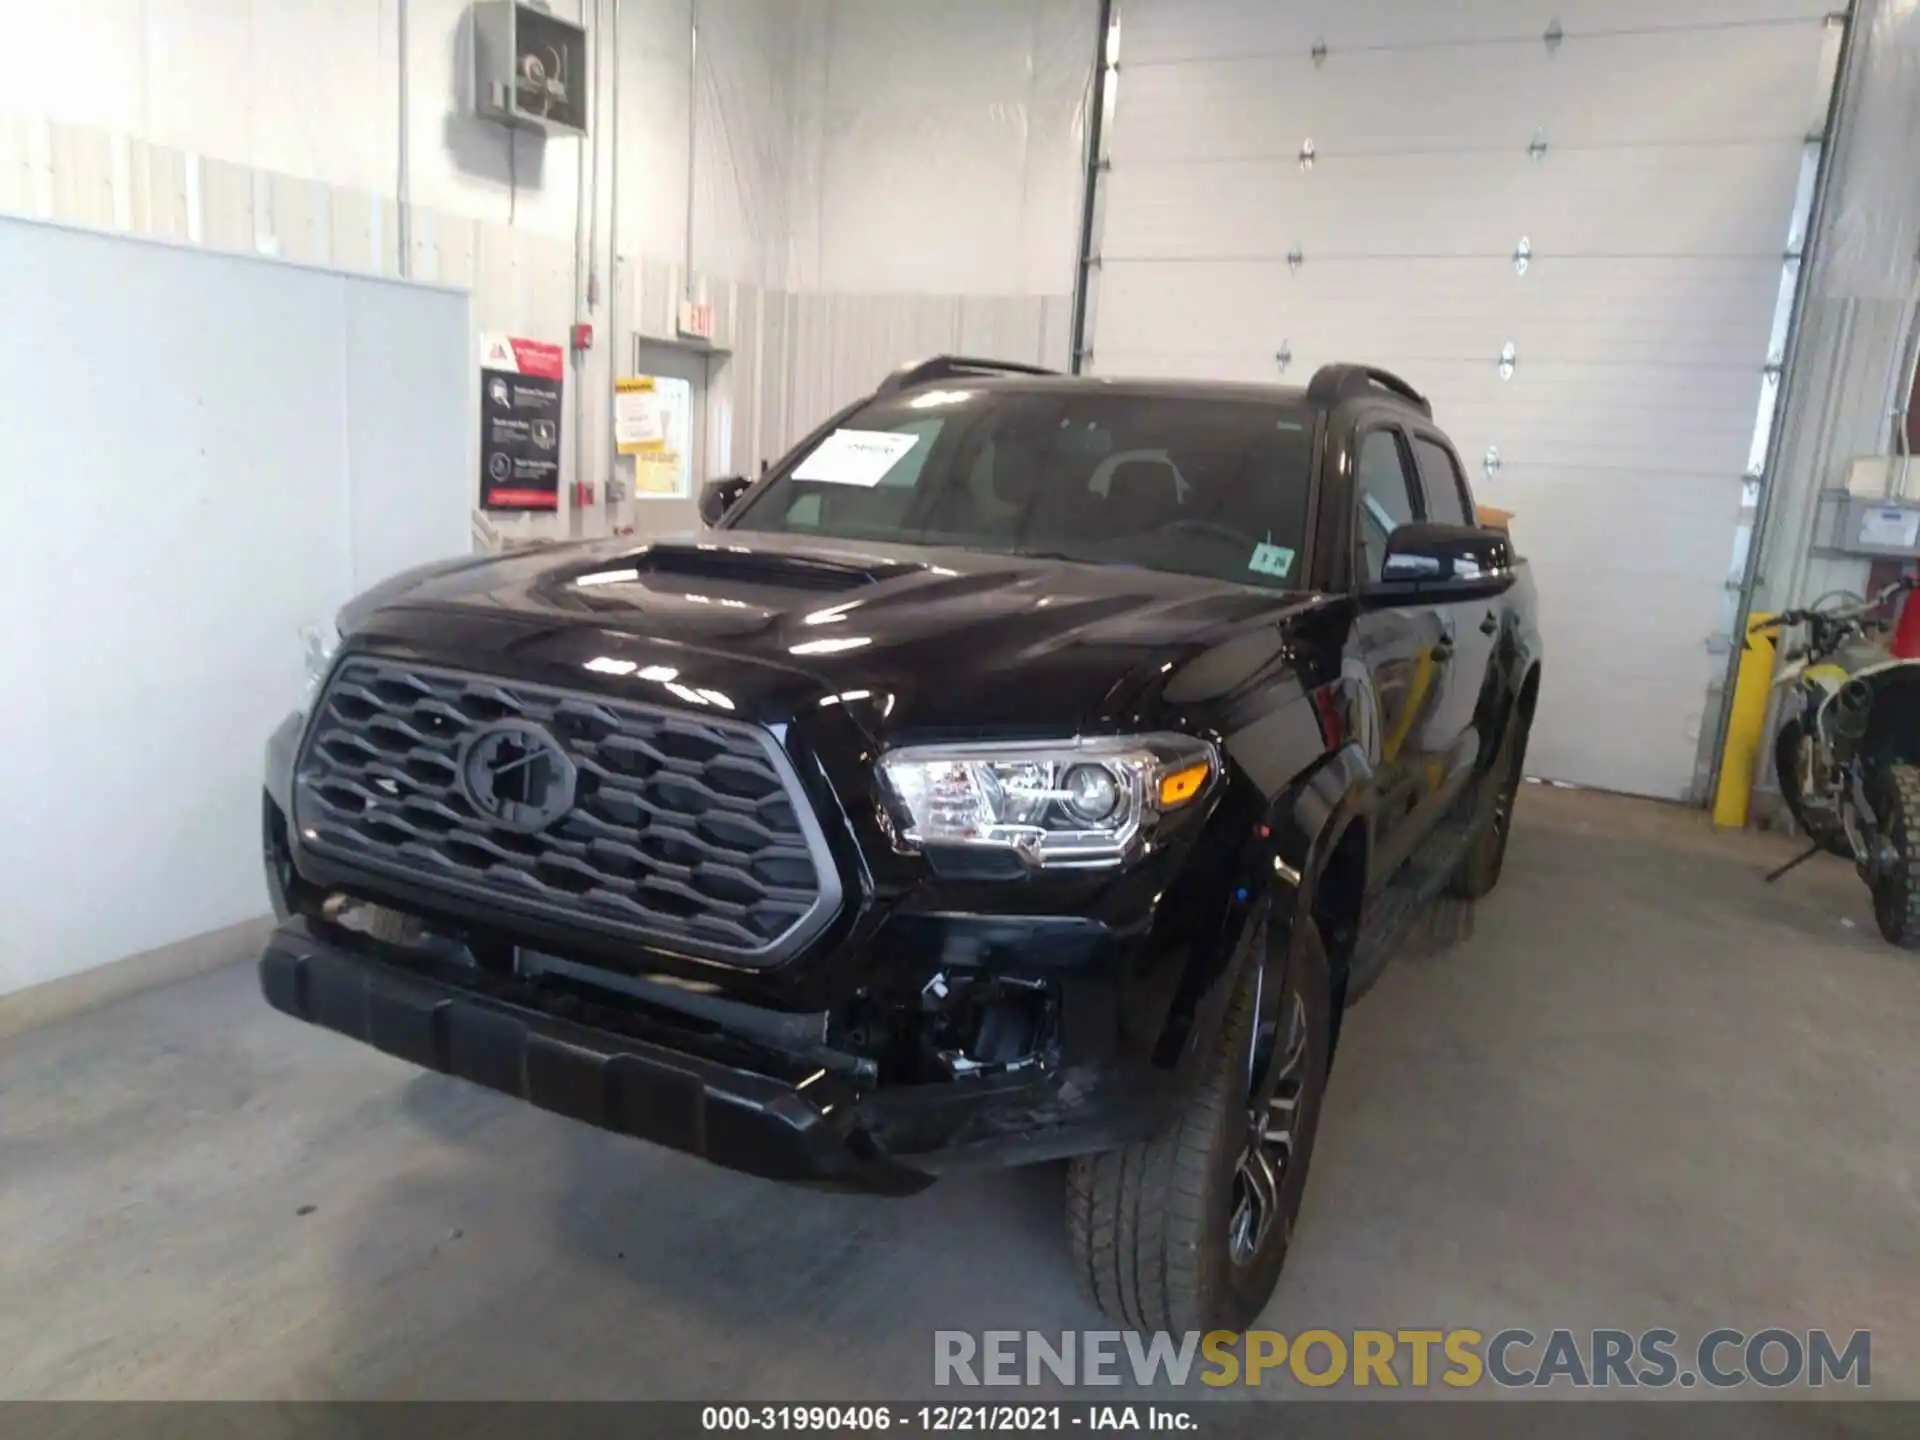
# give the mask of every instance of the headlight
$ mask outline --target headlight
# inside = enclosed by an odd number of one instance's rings
[[[306,715],[316,699],[340,644],[340,636],[337,623],[332,621],[305,628],[301,631],[305,672],[303,688],[297,712]]]
[[[911,847],[942,844],[994,847],[1011,851],[1031,866],[1097,866],[1120,862],[1161,817],[1198,799],[1218,767],[1212,746],[1181,735],[1152,735],[1037,744],[947,745],[902,748],[883,755],[879,766],[906,822],[899,838]]]

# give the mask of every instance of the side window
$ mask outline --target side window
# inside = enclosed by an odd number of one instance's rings
[[[1414,436],[1413,446],[1425,495],[1425,517],[1434,523],[1470,524],[1465,487],[1454,459],[1443,446],[1428,438]]]
[[[1410,481],[1394,431],[1378,430],[1366,435],[1359,449],[1356,481],[1358,542],[1364,554],[1364,573],[1367,580],[1376,582],[1381,576],[1388,536],[1396,529],[1415,520],[1415,514]]]

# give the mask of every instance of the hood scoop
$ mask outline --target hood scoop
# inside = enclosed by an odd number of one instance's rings
[[[713,580],[783,589],[837,593],[857,589],[918,571],[923,567],[907,563],[795,554],[730,547],[658,543],[616,565],[636,571],[636,578],[652,575],[700,580]]]

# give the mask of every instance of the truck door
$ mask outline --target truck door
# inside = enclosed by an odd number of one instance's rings
[[[1442,635],[1437,606],[1419,602],[1387,608],[1362,607],[1355,628],[1355,645],[1377,698],[1377,805],[1374,822],[1373,867],[1376,879],[1383,880],[1398,870],[1422,832],[1412,819],[1432,790],[1428,782],[1431,723],[1437,698]],[[1395,425],[1381,425],[1361,431],[1355,446],[1355,573],[1362,588],[1379,580],[1391,531],[1418,518],[1418,490],[1405,437]]]
[[[1432,777],[1437,805],[1448,804],[1473,775],[1483,739],[1477,722],[1482,696],[1491,679],[1493,657],[1501,625],[1497,600],[1483,598],[1436,605],[1439,624],[1446,641],[1439,679],[1439,694],[1430,737],[1432,757],[1440,772]],[[1416,430],[1409,434],[1421,492],[1423,518],[1429,522],[1470,525],[1476,523],[1471,497],[1456,457],[1448,446],[1435,437]]]

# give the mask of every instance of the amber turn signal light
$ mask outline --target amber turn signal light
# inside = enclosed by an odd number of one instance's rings
[[[1159,781],[1158,806],[1163,811],[1185,804],[1198,794],[1208,778],[1210,767],[1208,762],[1200,761],[1164,775]]]

